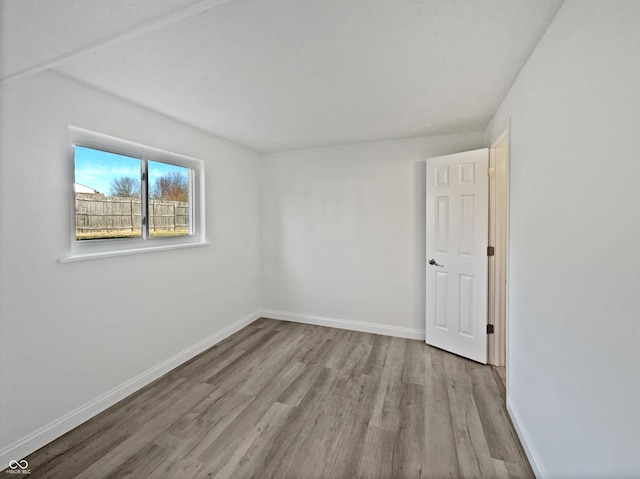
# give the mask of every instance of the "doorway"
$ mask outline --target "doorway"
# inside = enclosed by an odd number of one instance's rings
[[[491,171],[489,186],[489,244],[494,246],[494,255],[489,257],[488,306],[488,323],[494,326],[494,334],[488,336],[488,361],[495,369],[495,373],[499,382],[504,386],[506,396],[506,386],[508,382],[507,351],[508,344],[507,337],[508,327],[507,320],[508,282],[507,271],[508,258],[509,176],[509,147],[510,131],[508,126],[491,144],[489,160]]]
[[[426,161],[426,339],[428,344],[476,361],[494,366],[497,379],[506,397],[507,322],[507,285],[509,127],[492,142],[490,149],[475,150],[431,158]]]

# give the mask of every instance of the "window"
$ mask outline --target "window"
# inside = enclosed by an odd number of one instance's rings
[[[70,131],[74,171],[73,192],[74,208],[71,256],[60,260],[63,262],[93,257],[204,244],[203,187],[203,162],[195,159],[73,127]]]
[[[88,240],[122,238],[139,238],[143,236],[143,222],[141,184],[141,179],[143,172],[143,163],[140,159],[82,146],[74,145],[75,180],[74,184],[75,202],[75,240]]]

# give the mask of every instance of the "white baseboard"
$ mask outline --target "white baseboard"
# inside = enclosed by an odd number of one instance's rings
[[[533,449],[531,440],[523,424],[521,419],[510,398],[508,396],[506,401],[507,405],[507,410],[510,416],[515,429],[518,436],[529,461],[533,470],[534,474],[537,479],[548,479],[548,475],[540,460],[538,455],[534,449]]]
[[[341,319],[310,315],[264,309],[260,311],[262,317],[281,320],[343,329],[411,339],[425,340],[425,331],[411,328],[391,326],[365,322]]]
[[[236,332],[257,319],[261,316],[261,311],[257,310],[245,317],[146,371],[140,374],[71,412],[35,431],[14,443],[0,450],[0,470],[6,468],[12,460],[20,460],[76,427],[157,379]]]

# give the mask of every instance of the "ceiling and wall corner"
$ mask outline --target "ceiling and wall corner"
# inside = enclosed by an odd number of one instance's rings
[[[49,68],[210,133],[264,153],[312,147],[483,130],[561,4],[561,0],[485,0],[481,2],[358,0],[160,0],[134,0],[88,1],[85,6],[73,1],[6,0],[2,2],[0,71],[2,78],[19,79],[27,73]]]
[[[47,4],[37,0],[5,0],[0,5],[0,20],[2,27],[0,34],[3,54],[0,58],[0,80],[17,79],[73,61],[94,51],[126,41],[179,21],[212,8],[230,0],[112,0],[105,2],[90,0],[80,4],[72,0],[62,0]]]

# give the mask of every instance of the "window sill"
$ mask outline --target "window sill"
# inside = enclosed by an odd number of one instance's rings
[[[155,246],[139,248],[126,249],[93,253],[81,254],[77,254],[64,257],[58,258],[57,263],[67,263],[112,257],[148,253],[160,251],[180,249],[200,247],[205,246],[209,246],[210,242],[197,242],[195,243],[178,244],[159,246]]]

